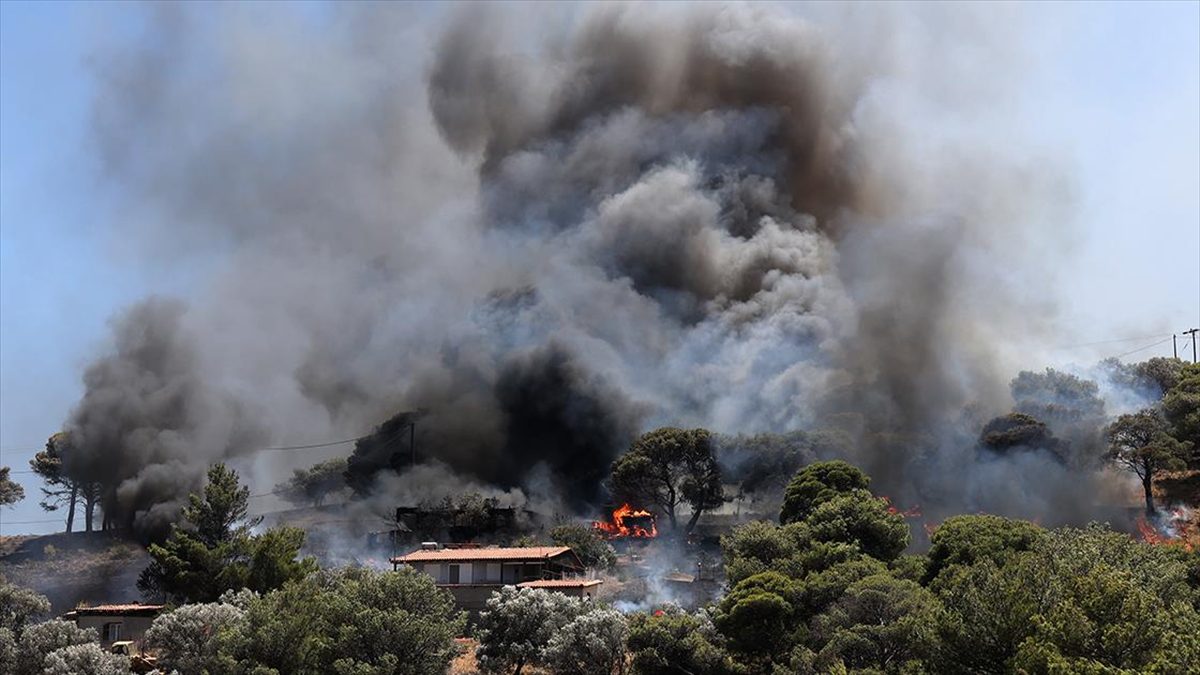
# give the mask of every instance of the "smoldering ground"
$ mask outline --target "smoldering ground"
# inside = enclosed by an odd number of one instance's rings
[[[152,385],[106,391],[94,378],[66,427],[78,430],[84,454],[111,465],[135,515],[175,502],[185,485],[155,480],[167,465],[194,477],[212,460],[243,455],[263,484],[322,456],[250,453],[256,440],[283,443],[359,435],[402,410],[425,409],[416,440],[419,449],[465,479],[560,496],[575,506],[594,501],[608,464],[639,432],[666,423],[742,434],[834,427],[854,437],[849,452],[893,498],[935,510],[982,510],[1083,519],[1090,478],[1048,486],[1054,505],[1011,491],[1035,460],[979,462],[957,423],[966,404],[1006,412],[1008,380],[1035,343],[1053,332],[1053,310],[1039,294],[1052,273],[1044,252],[1069,239],[1070,190],[1053,162],[1007,150],[1001,103],[1020,85],[1022,16],[1013,8],[876,7],[869,13],[827,7],[604,5],[573,7],[355,5],[326,7],[318,18],[283,6],[152,7],[138,36],[107,44],[96,53],[95,145],[116,204],[110,227],[149,260],[197,271],[176,331],[142,330],[154,305],[136,308],[117,324],[169,354],[187,346],[188,359],[143,363],[118,349],[101,361]],[[146,406],[165,392],[202,390],[204,405]],[[102,418],[109,430],[94,436],[88,422]]]

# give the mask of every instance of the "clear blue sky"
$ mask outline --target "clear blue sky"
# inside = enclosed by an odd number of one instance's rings
[[[1038,67],[1016,107],[1030,147],[1063,160],[1076,186],[1081,236],[1077,248],[1062,258],[1063,285],[1046,291],[1061,304],[1070,329],[1068,343],[1171,333],[1200,324],[1200,3],[1086,3],[1025,7],[1037,20],[1032,42]],[[87,58],[98,37],[112,31],[128,32],[136,24],[138,8],[131,5],[0,2],[0,463],[25,471],[29,457],[62,422],[79,394],[81,367],[105,344],[107,319],[118,309],[151,291],[186,292],[186,285],[166,270],[135,266],[105,229],[106,195],[95,181],[96,165],[89,143],[89,103],[94,93]],[[38,482],[22,473],[28,498],[14,509],[0,511],[0,533],[58,530],[58,523],[23,523],[51,517],[38,508]],[[1147,339],[1065,351],[1060,359],[1086,362],[1150,344]],[[1170,355],[1169,343],[1130,356]]]

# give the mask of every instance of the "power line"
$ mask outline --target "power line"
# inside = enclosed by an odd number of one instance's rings
[[[1166,334],[1156,334],[1147,336],[1123,338],[1081,343],[1057,347],[1056,349],[1071,349],[1073,348],[1115,343],[1136,341],[1152,339],[1164,337],[1169,340],[1171,336]]]
[[[250,453],[269,451],[285,451],[311,449],[340,445],[361,440],[368,438],[371,434],[351,438],[312,444],[283,446],[275,446],[258,448],[248,451]],[[10,473],[33,473],[33,470],[23,470],[17,471],[15,470]],[[17,449],[10,449],[3,452],[22,452],[24,451]],[[29,450],[25,450],[24,452],[30,452]]]
[[[251,452],[266,451],[278,451],[308,449],[333,446],[362,440],[370,436],[369,434],[361,436],[340,440],[321,443],[302,445],[265,447],[254,450]]]
[[[6,525],[25,524],[54,523],[65,523],[65,517],[58,519],[35,520],[17,521],[12,521],[4,520],[0,521],[0,526]]]
[[[1116,358],[1118,359],[1128,355],[1140,352],[1165,343],[1173,339],[1173,335],[1162,340],[1142,347],[1119,354],[1112,358]]]
[[[350,438],[318,443],[298,445],[274,446],[255,448],[247,452],[280,451],[286,451],[312,449],[342,445],[347,443],[356,442],[368,438],[373,434],[366,434]],[[4,450],[4,452],[30,452],[30,450],[25,450],[14,448]],[[27,473],[30,471],[13,471],[13,473]]]
[[[382,443],[382,448],[386,449],[394,442],[401,437],[403,433],[409,430],[411,424],[403,426]],[[249,495],[248,499],[259,498],[286,493],[288,490],[275,489],[267,492]],[[330,443],[310,446],[294,446],[295,448],[320,447],[327,445],[334,445],[339,442]],[[279,448],[263,448],[266,449],[293,449],[291,448],[281,447]],[[360,439],[350,439],[354,441]]]

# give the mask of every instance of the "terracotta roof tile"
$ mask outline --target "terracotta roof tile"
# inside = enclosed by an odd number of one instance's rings
[[[522,561],[544,560],[554,558],[572,550],[568,547],[564,546],[550,547],[472,548],[431,550],[418,550],[389,560],[394,563],[402,563],[444,561],[497,561],[501,560]]]
[[[164,609],[164,605],[152,605],[133,603],[127,604],[112,604],[76,607],[71,613],[78,615],[121,615],[158,613]]]

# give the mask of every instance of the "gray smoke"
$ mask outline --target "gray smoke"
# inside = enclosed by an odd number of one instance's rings
[[[1006,384],[1024,347],[1051,329],[1053,309],[1034,299],[1049,274],[1031,248],[1059,245],[1070,200],[1051,162],[1012,154],[979,118],[1013,86],[1011,68],[995,66],[1019,52],[1020,19],[973,8],[882,9],[870,17],[824,8],[794,11],[759,5],[601,5],[567,10],[469,5],[432,17],[428,7],[340,5],[318,19],[275,6],[155,7],[142,38],[101,52],[95,128],[105,171],[120,198],[120,231],[156,260],[171,260],[196,277],[186,313],[170,331],[144,331],[159,351],[186,355],[164,373],[206,403],[186,410],[144,405],[154,392],[120,389],[143,414],[110,417],[104,435],[83,434],[90,454],[111,458],[140,505],[177,501],[186,485],[162,486],[157,467],[181,464],[193,478],[207,462],[244,452],[250,438],[299,443],[364,433],[402,410],[424,409],[417,447],[470,480],[591,500],[609,462],[637,433],[661,424],[704,426],[729,434],[832,428],[853,434],[851,453],[899,503],[925,502],[930,510],[982,509],[1036,514],[1049,507],[1006,489],[1035,459],[977,461],[973,430],[959,423],[968,403],[1000,415],[1010,405]],[[90,376],[75,421],[106,418],[107,385]],[[279,454],[252,458],[252,470],[274,475],[322,457]],[[116,371],[159,372],[120,348],[103,361]],[[138,309],[121,326],[136,334],[156,313]],[[959,60],[943,58],[951,38]]]

